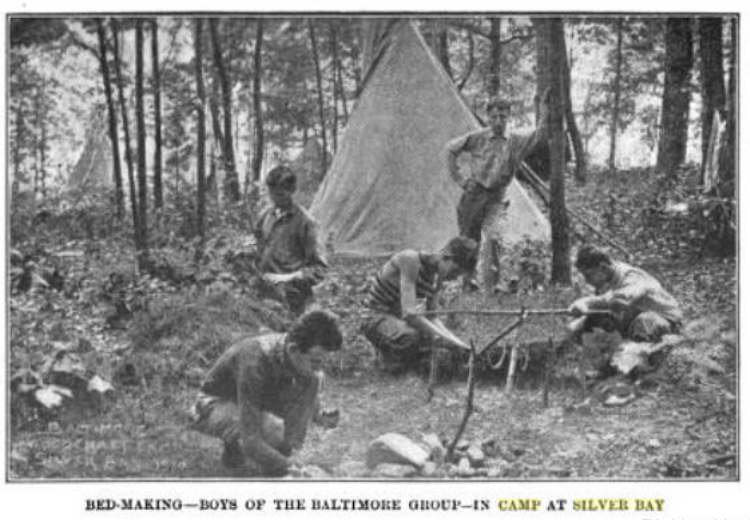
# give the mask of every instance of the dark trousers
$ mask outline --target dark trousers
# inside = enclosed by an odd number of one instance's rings
[[[581,330],[578,335],[579,340],[583,333],[591,332],[597,328],[609,332],[619,332],[623,338],[642,342],[658,342],[664,335],[677,333],[680,328],[679,324],[673,323],[654,311],[639,312],[635,310],[613,315],[603,314],[599,315],[595,314],[587,317]]]
[[[236,402],[205,394],[200,394],[193,408],[193,427],[198,431],[207,435],[217,437],[224,441],[225,448],[234,452],[240,459],[245,472],[247,476],[275,476],[260,463],[244,453],[241,446],[241,427],[239,409]],[[265,411],[262,416],[262,434],[265,441],[278,450],[284,450],[284,423],[280,418]]]
[[[472,239],[480,244],[483,223],[497,196],[496,192],[488,189],[476,182],[471,182],[463,192],[459,201],[457,209],[457,214],[459,231],[461,235]]]

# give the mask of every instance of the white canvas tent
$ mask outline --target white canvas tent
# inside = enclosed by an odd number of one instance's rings
[[[408,248],[436,250],[457,233],[456,207],[460,191],[450,178],[444,163],[443,150],[448,141],[480,126],[455,87],[413,24],[404,20],[387,25],[387,33],[373,52],[372,64],[336,156],[310,208],[319,225],[320,238],[338,253],[366,256],[384,254]],[[545,218],[516,180],[506,192],[510,204],[504,237],[508,245],[527,236],[538,239],[549,239],[549,226]]]

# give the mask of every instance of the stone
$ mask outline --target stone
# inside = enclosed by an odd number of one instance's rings
[[[303,473],[307,478],[318,479],[326,479],[331,478],[331,475],[326,471],[318,466],[314,465],[309,465],[304,467]]]
[[[421,471],[422,476],[427,477],[431,477],[436,475],[438,467],[436,463],[432,461],[426,462]]]
[[[493,466],[495,467],[488,468],[487,471],[487,478],[496,478],[501,477],[504,473],[504,468],[499,466]]]
[[[485,455],[489,457],[496,457],[499,453],[499,444],[496,438],[492,437],[494,438],[489,438],[484,440],[481,444],[481,448]]]
[[[447,450],[438,436],[439,435],[433,434],[422,435],[422,442],[426,447],[429,452],[430,460],[438,464],[444,462]]]
[[[467,457],[463,457],[465,458],[461,458],[457,467],[457,472],[458,476],[463,477],[470,477],[475,475],[475,470],[471,467],[471,463]]]
[[[485,455],[481,447],[475,444],[471,444],[467,450],[466,454],[471,466],[475,468],[483,466],[485,462]]]
[[[413,476],[417,474],[417,470],[414,466],[406,464],[386,463],[381,463],[377,465],[371,475],[376,477],[399,478],[405,478]]]
[[[474,468],[475,476],[480,477],[487,477],[489,470],[487,467],[482,467],[480,468]]]
[[[420,470],[428,460],[430,454],[423,448],[407,437],[397,433],[387,433],[374,440],[368,448],[366,456],[366,463],[369,468],[373,468],[383,463],[408,464]]]
[[[569,468],[559,467],[549,467],[549,473],[553,476],[561,478],[567,478],[571,476],[571,471]]]
[[[370,475],[370,471],[367,467],[365,463],[360,461],[350,461],[341,464],[338,468],[338,473],[343,477],[355,478],[358,477],[366,477]]]

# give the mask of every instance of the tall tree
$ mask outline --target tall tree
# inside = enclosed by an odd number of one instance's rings
[[[713,123],[714,112],[720,112],[723,118],[726,112],[726,98],[724,82],[722,26],[723,20],[719,17],[699,17],[699,40],[702,107],[701,116],[702,154],[703,167],[705,168],[707,151]]]
[[[33,148],[34,166],[34,187],[35,199],[37,194],[41,194],[41,199],[45,199],[44,181],[45,171],[41,153],[42,149],[42,144],[38,134],[36,135]],[[34,115],[34,126],[39,130],[44,128],[43,105],[43,87],[44,81],[42,76],[39,82],[35,87],[35,93],[33,97]],[[43,134],[40,130],[39,134]]]
[[[206,172],[205,155],[206,133],[206,98],[203,74],[203,31],[202,18],[193,18],[194,30],[195,76],[197,99],[197,152],[196,156],[197,184],[197,227],[200,240],[200,249],[202,249],[205,241],[206,229],[205,217],[206,205]]]
[[[211,166],[208,178],[208,191],[212,192],[216,185],[215,165],[218,156],[224,157],[225,151],[225,142],[224,133],[222,125],[222,118],[218,98],[220,96],[218,75],[214,66],[214,79],[210,84],[210,89],[207,94],[208,106],[211,117],[211,123],[213,138],[213,142],[211,146],[210,161]],[[214,150],[219,149],[218,155]]]
[[[313,61],[316,77],[318,108],[320,123],[320,132],[321,136],[323,153],[321,155],[321,179],[327,171],[327,152],[328,148],[325,118],[325,107],[323,89],[321,68],[316,34],[312,19],[308,19],[308,25]]]
[[[674,17],[667,20],[666,29],[666,52],[664,72],[664,87],[662,101],[661,127],[657,157],[657,169],[667,175],[671,176],[676,174],[678,168],[684,163],[686,155],[689,115],[690,95],[690,76],[693,63],[693,43],[691,19]]]
[[[335,87],[338,91],[338,96],[341,101],[344,123],[346,125],[349,116],[346,96],[343,78],[343,67],[341,58],[338,49],[338,44],[336,47],[336,53],[334,59],[334,66],[336,82]]]
[[[122,219],[124,212],[124,197],[121,166],[120,158],[116,108],[112,90],[112,83],[110,74],[106,41],[106,36],[104,24],[102,18],[96,18],[96,24],[99,47],[99,59],[108,113],[108,133],[111,146],[113,162],[113,178],[115,185],[115,197],[116,215],[118,220]]]
[[[262,18],[258,18],[256,24],[256,33],[254,55],[253,99],[253,109],[255,117],[255,139],[252,166],[253,174],[253,178],[256,183],[260,181],[262,167],[264,143],[264,135],[262,105],[262,56],[263,42],[264,22]]]
[[[734,194],[736,184],[737,168],[736,162],[737,152],[736,138],[737,134],[737,74],[738,52],[738,38],[737,33],[738,17],[734,16],[730,18],[730,49],[728,91],[728,118],[727,125],[728,147],[728,164],[725,170],[732,181],[732,188],[730,193]]]
[[[163,205],[162,170],[162,120],[161,97],[161,82],[159,52],[158,31],[158,19],[154,18],[151,22],[151,47],[152,73],[154,104],[154,153],[153,176],[154,206],[157,209],[161,209]]]
[[[428,20],[428,30],[430,45],[435,55],[439,60],[448,76],[453,78],[453,71],[450,63],[448,29],[445,23],[439,19],[432,18]]]
[[[613,97],[611,118],[610,125],[610,148],[608,162],[608,167],[611,173],[615,171],[616,161],[616,152],[617,136],[620,118],[620,100],[622,85],[622,78],[624,18],[618,17],[616,23],[615,69],[611,89]]]
[[[329,41],[332,59],[331,70],[332,100],[332,125],[331,129],[332,135],[332,149],[334,154],[336,153],[338,141],[338,95],[339,91],[337,83],[337,72],[338,52],[338,41],[335,21],[331,20],[329,23]]]
[[[138,235],[140,242],[137,246],[139,268],[145,268],[148,256],[148,230],[147,219],[148,209],[147,205],[148,197],[146,162],[146,130],[145,115],[144,84],[144,22],[142,18],[138,18],[135,22],[135,92],[136,114],[137,150],[137,162],[139,231]]]
[[[493,16],[490,20],[490,59],[489,70],[488,93],[490,97],[495,96],[499,94],[500,80],[500,71],[502,52],[502,45],[500,40],[501,36],[501,19]]]
[[[576,163],[575,178],[581,184],[585,183],[587,178],[587,161],[581,134],[578,127],[572,105],[570,60],[567,57],[566,51],[566,61],[564,65],[564,76],[565,118],[568,134],[574,150]]]
[[[213,58],[220,84],[222,97],[224,145],[224,166],[226,178],[226,184],[225,191],[230,200],[237,202],[240,198],[239,182],[233,150],[232,127],[232,95],[228,72],[224,62],[218,31],[219,20],[215,18],[209,18],[209,25],[213,54]]]
[[[36,107],[36,113],[38,118],[37,127],[39,134],[36,149],[38,152],[38,166],[40,191],[43,199],[46,197],[47,171],[46,165],[47,161],[48,137],[47,123],[48,115],[48,107],[46,101],[46,90],[47,80],[43,74],[37,86]]]
[[[540,105],[547,106],[547,110],[540,110],[542,117],[548,117],[550,160],[550,216],[552,240],[552,268],[551,279],[553,283],[570,284],[571,279],[569,227],[565,196],[565,129],[564,125],[565,111],[564,105],[565,67],[566,60],[564,35],[562,19],[557,17],[532,19],[536,33],[537,55],[537,63],[541,64],[538,81],[538,91],[540,95]]]
[[[129,191],[131,209],[135,239],[137,245],[141,243],[139,222],[137,193],[133,163],[133,156],[131,144],[129,118],[120,55],[119,37],[120,31],[119,22],[114,18],[110,19],[113,36],[113,45],[114,63],[119,102],[122,115],[125,149],[126,166],[128,171]]]
[[[24,176],[22,171],[23,153],[23,143],[25,139],[25,118],[22,104],[18,103],[14,108],[13,112],[15,117],[15,133],[11,142],[13,143],[12,152],[13,175],[12,192],[12,200],[16,201],[20,191],[20,186]]]

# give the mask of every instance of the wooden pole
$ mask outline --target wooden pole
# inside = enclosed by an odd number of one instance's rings
[[[434,310],[419,312],[414,315],[423,316],[454,315],[502,316],[520,316],[522,311],[509,309],[480,310],[462,309],[444,309],[440,310]],[[566,308],[557,308],[553,309],[540,309],[523,311],[526,316],[566,315],[570,315],[570,311]],[[590,310],[584,315],[601,314],[610,314],[609,310]]]
[[[508,370],[505,388],[505,392],[508,393],[512,392],[513,388],[513,382],[515,375],[516,368],[518,356],[518,349],[516,345],[513,345],[511,348]]]
[[[477,353],[473,340],[470,344],[471,349],[470,353],[469,370],[467,385],[467,397],[463,417],[455,436],[448,448],[446,458],[448,460],[452,459],[456,447],[466,427],[468,420],[474,409],[473,403],[475,383],[475,364]]]
[[[548,349],[544,357],[544,367],[543,384],[542,395],[543,407],[547,408],[549,404],[549,387],[550,373],[555,363],[555,353],[553,340],[550,335],[548,342]]]

